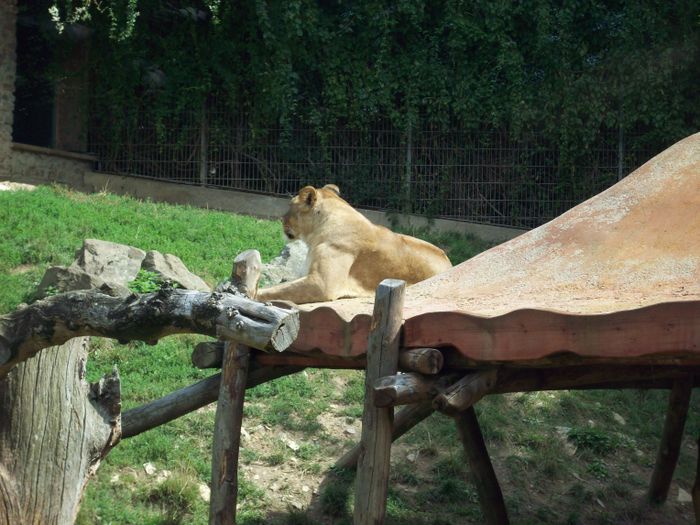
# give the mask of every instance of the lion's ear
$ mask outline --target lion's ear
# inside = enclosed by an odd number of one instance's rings
[[[306,186],[299,191],[299,197],[300,201],[305,205],[310,208],[314,206],[316,202],[317,198],[317,193],[315,188],[311,186]]]
[[[337,195],[340,196],[340,191],[338,186],[334,184],[328,184],[324,186],[323,189],[329,190],[333,192]]]

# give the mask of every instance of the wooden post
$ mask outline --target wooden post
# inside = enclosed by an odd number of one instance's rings
[[[684,427],[688,411],[693,382],[691,376],[683,379],[676,380],[669,395],[669,403],[661,441],[658,452],[655,466],[651,480],[648,495],[649,499],[652,503],[659,504],[663,503],[667,498],[674,470],[678,460]]]
[[[237,493],[238,485],[237,474],[244,398],[251,350],[246,346],[227,342],[223,351],[222,371],[216,415],[212,460],[212,477],[209,521],[209,525],[234,525],[236,521]],[[260,254],[255,250],[249,250],[238,255],[234,261],[231,277],[232,283],[244,294],[255,295],[260,272]]]
[[[507,525],[509,521],[501,490],[488,454],[473,406],[469,407],[455,418],[458,431],[472,471],[476,479],[476,486],[479,497],[481,510],[487,525]]]
[[[255,298],[257,291],[261,270],[261,258],[260,253],[256,250],[248,250],[239,254],[234,260],[232,269],[231,280],[238,291],[248,297]]]
[[[373,386],[378,377],[396,374],[398,367],[398,361],[405,282],[386,278],[377,288],[370,333],[368,339],[366,380],[365,385],[365,400],[361,440],[361,448],[355,487],[354,525],[373,525],[383,523],[385,514],[389,475],[389,466],[393,421],[393,407],[379,408],[375,406]]]
[[[243,412],[243,402],[249,362],[249,348],[242,345],[227,343],[224,352],[224,357],[216,415],[212,463],[212,474],[209,525],[234,525],[236,521],[237,491],[238,487],[237,472],[240,441],[240,434]]]
[[[694,510],[696,525],[700,525],[700,439],[699,437],[697,442],[698,446],[698,453],[696,469],[696,476],[694,484],[692,491],[692,498]]]
[[[403,407],[395,416],[392,434],[392,442],[396,440],[429,416],[434,412],[431,401],[426,401]],[[361,443],[358,443],[336,461],[334,468],[354,469],[357,465],[361,450]]]

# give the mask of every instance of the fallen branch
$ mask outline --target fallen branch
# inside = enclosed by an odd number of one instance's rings
[[[124,297],[113,297],[94,290],[68,292],[39,301],[0,318],[0,377],[4,376],[13,366],[31,357],[46,347],[60,345],[74,337],[92,335],[116,339],[123,343],[133,340],[141,340],[153,345],[162,337],[177,333],[196,333],[213,336],[222,336],[257,349],[281,351],[289,347],[298,334],[299,326],[298,312],[260,303],[232,293],[210,293],[166,288],[156,293]]]

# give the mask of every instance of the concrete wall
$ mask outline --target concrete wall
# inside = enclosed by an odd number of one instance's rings
[[[43,183],[58,182],[80,191],[89,192],[105,191],[116,194],[132,196],[138,198],[219,210],[274,219],[280,218],[287,210],[289,198],[285,198],[228,190],[172,183],[140,178],[94,172],[88,169],[89,163],[85,163],[81,169],[73,169],[26,172],[22,175],[17,173],[13,180],[32,183]],[[424,217],[409,215],[395,217],[401,226],[426,227],[439,232],[454,232],[473,235],[489,242],[502,242],[520,235],[524,230],[457,221],[439,219],[429,220]],[[377,224],[391,226],[391,222],[386,213],[373,210],[360,210],[368,219]]]

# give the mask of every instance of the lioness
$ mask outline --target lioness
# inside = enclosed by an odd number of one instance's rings
[[[329,184],[320,189],[309,186],[304,187],[291,201],[289,210],[282,219],[285,234],[290,240],[302,239],[309,247],[307,259],[308,274],[296,280],[259,290],[256,297],[261,301],[284,299],[298,304],[334,300],[340,298],[373,295],[378,284],[385,278],[403,279],[408,285],[416,283],[451,267],[451,263],[442,250],[429,243],[410,236],[395,233],[384,227],[373,224],[339,196],[339,188],[335,185]]]

